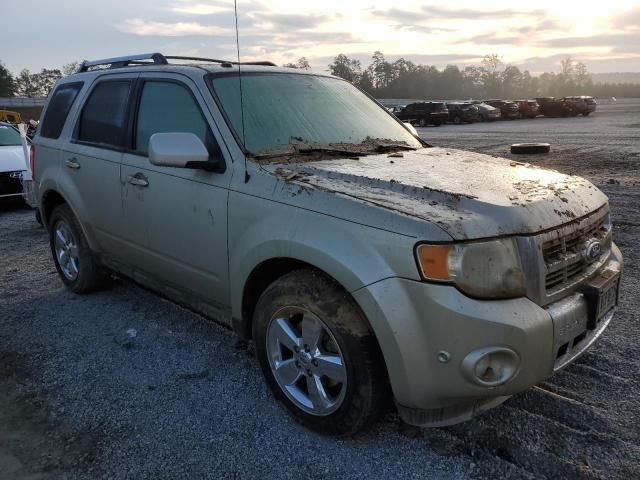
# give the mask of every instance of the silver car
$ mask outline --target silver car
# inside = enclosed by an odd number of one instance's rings
[[[28,168],[25,157],[25,153],[22,143],[19,131],[12,125],[4,122],[0,122],[0,199],[14,198],[23,197],[23,191],[22,180],[24,175],[28,172]]]
[[[274,395],[300,422],[322,434],[349,435],[373,422],[392,397],[402,418],[413,425],[438,426],[464,421],[549,377],[581,355],[608,327],[617,303],[623,257],[613,242],[607,197],[584,179],[481,154],[428,146],[399,120],[351,84],[339,78],[261,64],[242,64],[195,58],[192,65],[172,65],[173,57],[154,54],[86,62],[72,75],[60,81],[49,98],[35,142],[35,183],[42,217],[49,231],[52,254],[62,281],[72,292],[87,293],[101,286],[107,272],[116,272],[233,328],[241,337],[253,340],[261,369]]]

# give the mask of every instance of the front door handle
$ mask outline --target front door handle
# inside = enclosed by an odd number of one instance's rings
[[[142,187],[146,187],[150,184],[149,183],[146,177],[140,172],[137,173],[133,175],[128,175],[126,178],[127,182],[133,185],[139,186]]]
[[[65,166],[72,169],[78,169],[80,168],[80,164],[78,162],[76,157],[74,157],[67,159],[65,162]]]

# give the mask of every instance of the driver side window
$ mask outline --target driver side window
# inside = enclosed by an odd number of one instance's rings
[[[221,158],[221,153],[206,121],[195,99],[188,88],[178,83],[162,81],[145,81],[139,102],[134,139],[134,151],[147,155],[150,136],[156,133],[179,132],[193,133],[201,139],[207,148],[211,157]]]

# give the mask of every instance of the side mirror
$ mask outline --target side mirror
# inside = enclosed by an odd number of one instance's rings
[[[202,167],[209,162],[209,153],[203,142],[194,133],[172,132],[170,133],[156,133],[150,136],[148,150],[148,154],[150,162],[155,165],[181,168]]]

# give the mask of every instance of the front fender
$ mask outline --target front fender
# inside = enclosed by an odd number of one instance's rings
[[[384,278],[397,277],[419,279],[413,255],[415,238],[359,224],[302,208],[266,200],[232,191],[229,201],[229,235],[229,256],[232,314],[234,318],[242,318],[242,299],[245,284],[254,268],[267,260],[278,258],[288,258],[303,261],[325,272],[341,284],[347,291],[351,292]]]

